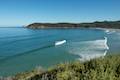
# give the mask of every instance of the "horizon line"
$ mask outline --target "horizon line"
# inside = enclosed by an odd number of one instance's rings
[[[52,24],[57,23],[55,24],[60,23],[74,23],[78,24],[83,23],[88,23],[101,22],[112,22],[117,21],[115,22],[120,21],[120,19],[118,20],[101,20],[89,21],[78,22],[74,22],[73,20],[73,22],[69,21],[62,21],[54,22],[48,21],[50,22],[46,21],[48,22],[32,22],[28,24],[20,25],[0,25],[0,28],[5,27],[9,27],[7,28],[12,27],[24,27],[30,24],[37,23],[54,23]]]

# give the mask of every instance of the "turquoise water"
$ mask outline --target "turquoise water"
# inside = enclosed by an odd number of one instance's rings
[[[38,66],[40,66],[44,68],[47,68],[56,64],[62,63],[65,62],[70,62],[76,60],[81,60],[79,61],[88,60],[92,58],[103,56],[111,54],[116,54],[120,52],[120,31],[118,30],[110,30],[110,31],[98,29],[41,29],[37,30],[24,28],[0,28],[0,76],[7,76],[17,74],[15,73],[31,70]],[[62,40],[66,40],[66,43],[59,45],[55,45],[55,43]],[[109,50],[108,48],[109,46]]]

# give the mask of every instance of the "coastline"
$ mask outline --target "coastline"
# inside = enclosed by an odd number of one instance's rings
[[[107,31],[105,30],[114,31],[120,31],[120,29],[112,28],[102,28],[98,27],[100,28],[90,28],[93,29],[97,29]]]
[[[46,29],[51,28],[59,28],[57,29],[61,28],[65,29],[72,28],[109,28],[116,29],[120,29],[120,21],[104,21],[100,22],[96,21],[97,22],[87,23],[33,23],[26,26],[27,28],[36,29],[44,29],[48,28]]]
[[[60,28],[61,29],[95,29],[107,31],[107,30],[111,31],[115,30],[120,31],[120,29],[107,28],[100,28],[90,27],[88,28],[81,27],[77,28]],[[55,28],[41,28],[44,29],[55,29]],[[25,28],[27,27],[22,27]],[[28,27],[27,29],[29,29]],[[58,29],[57,27],[56,30],[57,29]]]

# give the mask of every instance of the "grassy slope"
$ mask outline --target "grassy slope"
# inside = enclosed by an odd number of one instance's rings
[[[18,74],[15,76],[15,80],[120,80],[120,56],[110,56],[108,57],[96,59],[93,59],[93,60],[82,63],[78,62],[70,63],[61,64],[57,65],[57,67],[50,69],[46,71],[41,71],[41,69],[33,70],[34,71],[24,73]]]

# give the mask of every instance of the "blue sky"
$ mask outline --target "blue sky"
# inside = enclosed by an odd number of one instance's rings
[[[0,0],[0,26],[16,26],[27,25],[31,23],[38,22],[74,22],[78,23],[81,22],[91,22],[96,21],[113,20],[120,20],[120,0]]]

